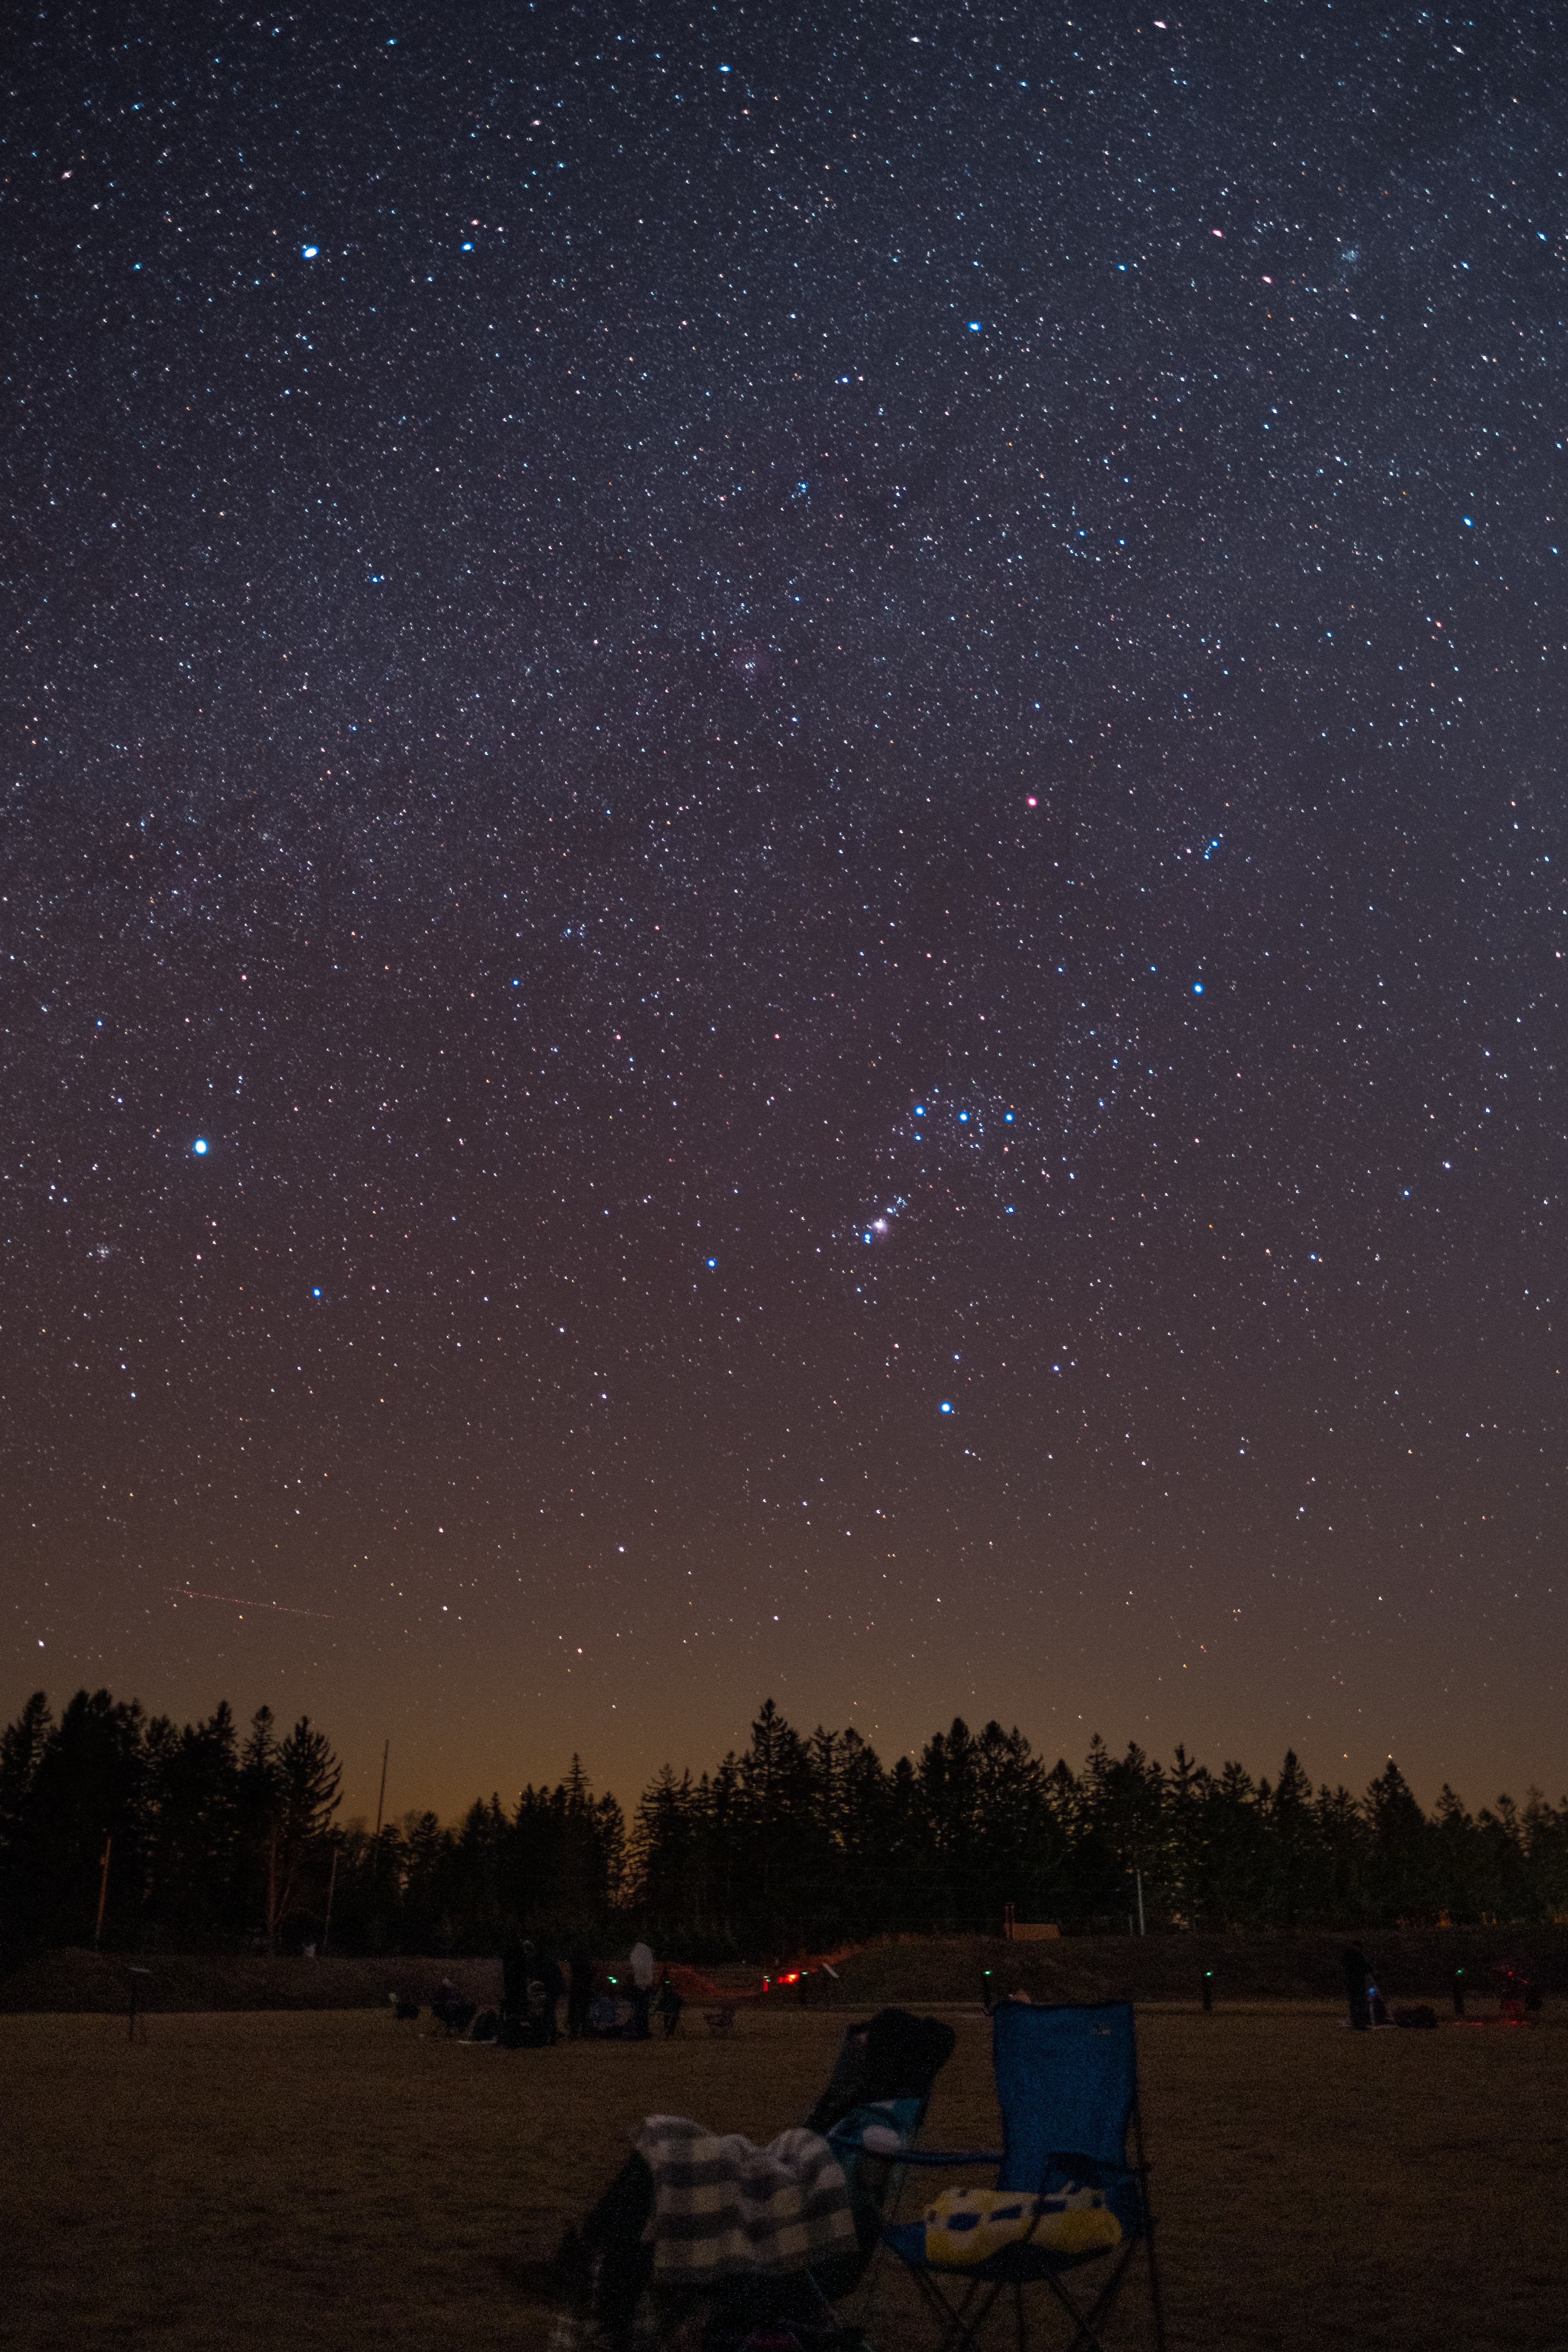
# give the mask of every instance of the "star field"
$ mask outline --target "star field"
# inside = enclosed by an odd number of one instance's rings
[[[770,1691],[796,1720],[853,1721],[889,1753],[956,1708],[1077,1754],[1090,1732],[1363,1776],[1394,1751],[1415,1782],[1549,1780],[1561,1755],[1564,825],[1568,100],[1548,18],[1318,5],[1157,19],[1106,10],[536,8],[483,19],[333,10],[121,28],[62,10],[17,35],[5,78],[10,531],[5,569],[3,1363],[10,1688],[106,1682],[171,1709],[266,1697],[330,1720],[363,1805],[389,1732],[414,1795],[446,1807],[582,1754],[616,1782],[721,1751]]]

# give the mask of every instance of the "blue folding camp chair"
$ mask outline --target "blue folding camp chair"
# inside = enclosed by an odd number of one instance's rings
[[[1017,2233],[978,2262],[963,2262],[959,2231],[933,2231],[933,2250],[924,2221],[884,2225],[883,2241],[903,2263],[940,2326],[942,2352],[964,2352],[1004,2294],[1011,2288],[1020,2347],[1026,2341],[1026,2290],[1044,2287],[1072,2322],[1071,2352],[1105,2352],[1100,2331],[1122,2288],[1138,2245],[1145,2250],[1155,2345],[1164,2352],[1165,2340],[1138,2099],[1134,2021],[1130,2002],[1040,2007],[1005,2002],[994,2015],[994,2073],[1005,2143],[1001,2152],[907,2151],[903,2163],[933,2168],[994,2164],[997,2188],[1022,2209],[1005,2225]],[[1043,2242],[1060,2235],[1061,2197],[1074,2189],[1096,2191],[1120,2227],[1120,2240],[1075,2251]],[[1068,2273],[1107,2257],[1111,2267],[1088,2307],[1064,2284]]]

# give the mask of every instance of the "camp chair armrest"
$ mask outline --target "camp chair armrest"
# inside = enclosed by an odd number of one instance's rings
[[[1003,2151],[967,2151],[909,2150],[898,2161],[939,2168],[977,2165],[998,2166],[1003,2162]]]
[[[858,2155],[864,2155],[883,2162],[900,2162],[910,2160],[910,2150],[901,2140],[897,2149],[868,2146],[859,2132],[847,2133],[835,2126],[823,2135],[832,2147]]]
[[[1138,2180],[1141,2177],[1141,2168],[1135,2166],[1114,2163],[1078,2150],[1064,2149],[1050,2151],[1042,2179],[1042,2188],[1055,2179],[1068,2175],[1078,2182],[1103,2186]]]

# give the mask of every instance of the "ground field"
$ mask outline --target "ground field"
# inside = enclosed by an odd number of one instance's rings
[[[122,2018],[25,2016],[0,2019],[7,2128],[0,2137],[5,2340],[27,2352],[545,2352],[551,2318],[527,2272],[602,2187],[644,2112],[677,2111],[763,2139],[802,2116],[824,2080],[844,2020],[818,2013],[743,2013],[731,2042],[711,2042],[693,2016],[680,2040],[509,2053],[442,2042],[376,2013],[155,2015],[132,2047]],[[1562,2221],[1568,2152],[1568,2024],[1446,2026],[1437,2032],[1344,2033],[1329,2009],[1273,2007],[1215,2014],[1152,2010],[1139,2019],[1145,2111],[1173,2346],[1182,2352],[1343,2347],[1345,2352],[1558,2352],[1568,2340],[1568,2242]],[[954,2012],[959,2049],[937,2087],[927,2144],[994,2145],[986,2020]],[[929,2342],[893,2282],[879,2318],[882,2352]],[[1146,2329],[1122,2322],[1111,2343],[1143,2347]]]

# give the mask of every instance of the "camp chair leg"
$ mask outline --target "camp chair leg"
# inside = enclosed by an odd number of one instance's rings
[[[1166,2338],[1163,2301],[1155,2250],[1153,2223],[1145,2211],[1144,2233],[1148,2263],[1151,2302],[1154,2326],[1156,2352],[1166,2352]]]
[[[910,2273],[927,2304],[942,2324],[941,2352],[969,2352],[1005,2290],[1006,2282],[972,2282],[958,2305],[952,2304],[930,2276],[916,2269]],[[1030,2284],[1047,2287],[1073,2326],[1073,2334],[1067,2352],[1105,2352],[1099,2330],[1118,2293],[1136,2249],[1136,2241],[1125,2245],[1092,2305],[1086,2309],[1055,2275],[1048,2273]],[[1024,2284],[1013,2284],[1015,2320],[1019,2352],[1025,2352],[1028,2336]],[[1163,2315],[1155,2304],[1156,2334],[1159,2352],[1165,2352]]]
[[[1092,2305],[1086,2310],[1054,2274],[1047,2273],[1039,2283],[1047,2286],[1072,2322],[1075,2331],[1068,2352],[1105,2352],[1099,2331],[1104,2316],[1112,2305],[1136,2247],[1129,2243],[1114,2265]]]
[[[1001,2290],[1000,2285],[973,2280],[965,2284],[958,2303],[952,2302],[930,2275],[917,2268],[908,2273],[938,2324],[941,2352],[966,2352],[979,2327],[983,2325]]]
[[[1087,2315],[1076,2300],[1055,2277],[1047,2274],[1044,2283],[1055,2295],[1074,2324],[1075,2332],[1071,2342],[1070,2352],[1104,2352],[1097,2330],[1098,2324],[1113,2293],[1114,2280],[1109,2281]]]
[[[1005,2291],[1005,2283],[975,2281],[967,2285],[959,2303],[952,2303],[929,2275],[915,2268],[909,2273],[941,2326],[940,2352],[969,2352]],[[1138,2247],[1136,2239],[1123,2247],[1092,2303],[1086,2307],[1050,2273],[1029,2284],[1047,2288],[1073,2326],[1067,2352],[1106,2352],[1100,2331],[1122,2285]],[[1024,2284],[1013,2284],[1015,2326],[1018,2352],[1026,2352],[1028,2335]],[[1151,2262],[1151,2297],[1157,2352],[1167,2352],[1157,2273]]]
[[[1146,2243],[1149,2270],[1151,2301],[1157,2352],[1166,2352],[1164,2320],[1154,2241],[1154,2221],[1150,2203],[1148,2188],[1149,2168],[1145,2151],[1140,2100],[1135,2098],[1131,2116],[1143,2234]]]
[[[972,2283],[961,2306],[952,2305],[931,2278],[922,2271],[916,2269],[910,2273],[926,2305],[939,2322],[942,2348],[946,2352],[976,2290]]]
[[[952,2331],[943,2343],[942,2352],[968,2352],[1004,2290],[1001,2283],[984,2284],[978,2283],[969,2289],[963,2305],[955,2312],[952,2312]]]
[[[859,2326],[868,2340],[875,2342],[882,2300],[882,2282],[889,2257],[880,2232],[854,2294],[844,2300],[841,2315],[845,2325]],[[883,2223],[896,2222],[911,2167],[895,2160],[890,2162],[880,2210]]]
[[[956,2305],[951,2302],[929,2275],[917,2269],[909,2273],[942,2326],[941,2352],[969,2352],[1005,2289],[1005,2282],[973,2282]],[[1100,2331],[1121,2290],[1139,2246],[1136,2238],[1122,2246],[1092,2304],[1086,2306],[1050,2272],[1030,2284],[1047,2287],[1071,2323],[1073,2333],[1066,2352],[1106,2352]],[[1157,2352],[1167,2352],[1163,2314],[1152,2240],[1148,2246],[1151,2269],[1151,2301]],[[1026,2352],[1027,2326],[1024,2284],[1012,2285],[1018,2352]],[[1147,2226],[1139,2236],[1151,2237]]]

